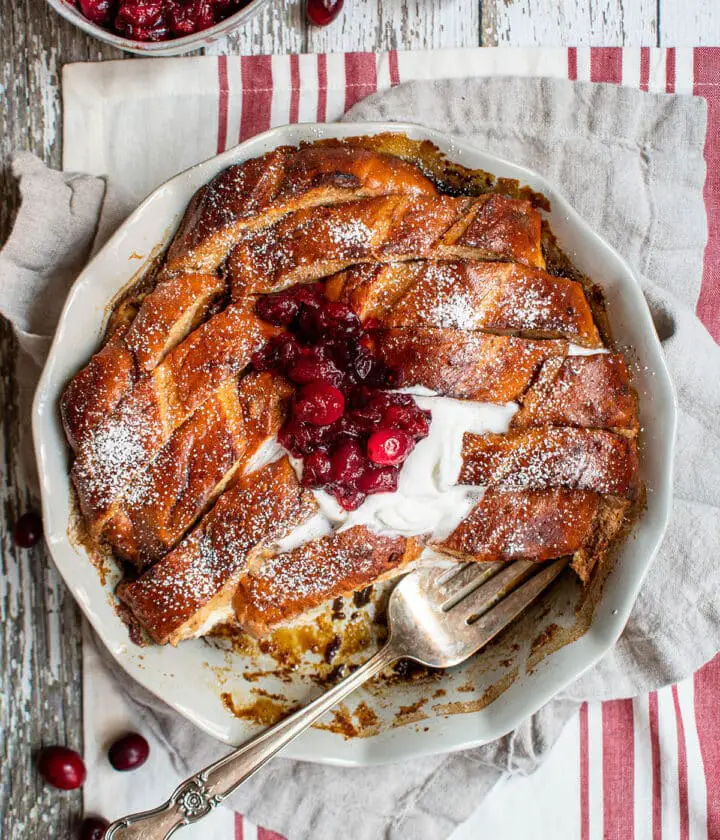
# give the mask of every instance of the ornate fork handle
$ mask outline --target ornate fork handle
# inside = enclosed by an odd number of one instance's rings
[[[105,840],[164,840],[184,825],[196,822],[208,814],[241,784],[279,751],[346,696],[385,667],[406,654],[393,646],[392,640],[365,664],[317,699],[214,763],[180,784],[166,803],[156,809],[124,817],[114,822],[106,832]]]

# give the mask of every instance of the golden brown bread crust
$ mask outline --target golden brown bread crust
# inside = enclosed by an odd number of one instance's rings
[[[382,327],[397,328],[436,327],[519,335],[526,338],[563,338],[581,345],[594,348],[602,345],[581,285],[570,280],[554,277],[541,270],[514,263],[469,261],[413,261],[383,265],[357,266],[331,277],[326,284],[326,295],[333,300],[340,300],[351,306],[361,319],[374,318]]]
[[[279,624],[286,622],[333,598],[361,589],[399,570],[418,557],[423,547],[416,541],[399,536],[393,537],[381,536],[360,525],[307,543],[289,552],[267,556],[256,570],[249,569],[240,579],[233,601],[236,616],[243,629],[255,636],[262,636]]]
[[[310,282],[335,273],[356,263],[384,263],[422,258],[449,259],[458,258],[514,261],[542,268],[544,263],[540,241],[541,227],[540,216],[530,203],[493,195],[470,197],[387,195],[328,206],[313,207],[289,214],[272,226],[248,235],[229,253],[228,268],[232,297],[236,300],[248,294],[261,294],[280,290],[298,282]]]
[[[80,446],[119,403],[135,382],[137,373],[134,357],[124,343],[128,325],[122,325],[111,334],[105,344],[73,378],[64,390],[60,403],[60,413],[66,435],[71,446],[76,451]]]
[[[147,470],[136,481],[104,527],[103,539],[121,557],[143,567],[162,556],[178,542],[187,530],[220,494],[237,472],[243,470],[262,446],[275,435],[284,421],[292,390],[286,379],[267,373],[250,373],[239,382],[231,377],[174,433]]]
[[[331,204],[369,196],[397,193],[435,195],[436,189],[417,167],[392,156],[352,147],[330,149],[281,147],[264,156],[229,167],[195,194],[169,248],[165,267],[166,271],[214,271],[225,258],[232,245],[246,232],[272,224],[288,212],[324,204]]]
[[[215,275],[199,274],[188,274],[162,282],[146,296],[135,318],[129,325],[118,328],[110,337],[106,344],[70,382],[61,399],[61,414],[67,436],[76,451],[105,417],[115,409],[143,372],[151,371],[170,350],[183,340],[203,319],[211,302],[220,295],[224,288],[223,279]]]
[[[458,481],[462,484],[487,485],[509,489],[542,489],[563,487],[571,489],[587,490],[635,499],[639,485],[639,467],[636,443],[631,439],[602,430],[565,427],[543,427],[509,433],[505,435],[494,434],[478,435],[467,433],[463,436],[462,465]]]
[[[208,617],[210,611],[229,604],[238,579],[244,570],[252,553],[284,536],[315,512],[317,506],[311,492],[301,488],[287,458],[283,458],[257,471],[238,478],[220,498],[211,510],[183,542],[135,581],[120,583],[118,594],[157,643],[176,642],[193,634]]]
[[[246,367],[253,352],[278,330],[257,318],[231,306],[207,321],[170,352],[158,366],[141,380],[115,410],[97,427],[80,448],[71,472],[81,508],[91,532],[97,534],[110,514],[112,505],[129,485],[139,477],[173,434],[220,386],[224,380],[237,375]]]
[[[436,550],[464,561],[487,562],[528,559],[540,562],[572,555],[571,565],[583,582],[587,582],[595,566],[603,561],[611,544],[618,534],[630,505],[629,500],[614,496],[604,496],[591,491],[559,489],[540,490],[502,491],[490,489],[466,518],[445,541],[432,545]]]
[[[546,490],[501,491],[489,489],[471,512],[443,542],[432,545],[437,550],[463,560],[486,562],[501,560],[528,559],[543,561],[575,553],[583,544],[591,528],[601,497],[593,491],[558,489]]]
[[[567,425],[606,429],[633,436],[639,428],[637,395],[630,383],[630,377],[626,362],[620,354],[598,354],[589,356],[570,356],[564,359],[552,359],[545,362],[532,386],[522,398],[522,404],[512,421],[511,428],[518,429],[534,427]]]
[[[402,386],[420,385],[447,396],[463,399],[503,403],[517,399],[527,388],[540,365],[550,357],[566,355],[568,343],[563,340],[534,341],[510,336],[498,336],[480,332],[446,329],[419,328],[412,330],[402,329],[378,330],[374,337],[375,349],[384,363],[400,372]]]

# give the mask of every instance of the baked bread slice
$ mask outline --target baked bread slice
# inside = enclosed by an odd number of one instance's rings
[[[499,403],[515,400],[525,392],[540,366],[548,359],[556,356],[565,357],[568,348],[565,340],[538,341],[455,329],[416,328],[412,330],[398,328],[378,331],[374,335],[375,350],[383,363],[399,372],[401,386],[423,386],[443,395],[456,398]]]
[[[263,156],[227,168],[193,197],[168,251],[165,267],[166,272],[191,271],[215,271],[236,242],[249,231],[269,226],[289,212],[366,197],[391,194],[436,195],[438,191],[416,166],[397,157],[347,145],[325,149],[309,146],[303,148],[281,147]]]
[[[245,369],[253,352],[278,331],[254,316],[230,306],[202,325],[170,352],[160,364],[139,381],[119,406],[104,419],[79,449],[72,471],[72,475],[81,509],[86,518],[91,533],[98,534],[111,512],[112,505],[132,482],[137,480],[172,435],[228,378],[235,377]]]
[[[193,636],[217,612],[229,607],[238,581],[254,554],[286,535],[318,510],[312,492],[301,488],[286,457],[250,474],[241,476],[229,487],[195,529],[173,550],[133,582],[121,582],[117,593],[155,642],[176,644],[180,640]]]
[[[115,330],[105,345],[70,382],[61,399],[61,414],[68,439],[76,452],[98,426],[118,405],[142,374],[155,368],[170,351],[192,332],[204,318],[212,302],[217,299],[224,289],[224,282],[219,276],[204,274],[186,274],[160,284],[145,297],[136,316],[131,323]]]
[[[541,268],[545,266],[541,244],[541,218],[529,202],[492,194],[474,198],[392,195],[312,208],[291,213],[272,226],[248,235],[233,249],[227,261],[232,298],[237,301],[246,295],[278,291],[300,282],[312,282],[359,263],[387,263],[423,258],[446,259],[504,260]]]
[[[529,338],[563,338],[583,346],[594,348],[603,347],[581,284],[516,263],[501,262],[429,260],[353,267],[328,279],[325,292],[329,298],[347,303],[362,320],[370,318],[381,327],[414,329],[420,327],[481,330],[497,334],[509,334]]]
[[[166,554],[223,491],[237,472],[245,470],[265,444],[274,438],[285,419],[292,388],[284,378],[267,373],[250,373],[239,382],[234,377],[224,381],[218,389],[172,436],[149,467],[132,485],[104,527],[103,538],[116,554],[142,568]]]
[[[544,363],[535,381],[522,398],[521,407],[513,418],[511,428],[516,429],[549,426],[577,426],[612,430],[620,434],[635,436],[639,429],[637,394],[631,384],[628,368],[623,356],[614,352],[593,355],[551,359]]]
[[[636,499],[639,487],[639,468],[636,442],[628,438],[603,430],[566,427],[544,427],[499,434],[479,435],[468,433],[463,436],[462,465],[458,481],[462,484],[485,485],[507,489],[532,489],[563,488],[584,490]]]
[[[396,536],[382,536],[363,526],[358,525],[309,542],[289,552],[274,554],[268,553],[241,576],[233,601],[236,617],[243,629],[255,636],[265,635],[278,625],[285,623],[331,599],[359,590],[397,573],[419,557],[423,547],[417,540]]]
[[[525,559],[541,562],[565,556],[572,556],[572,567],[586,583],[597,562],[602,562],[608,548],[617,535],[630,505],[629,500],[616,496],[606,496],[592,491],[560,489],[507,491],[489,489],[470,513],[446,539],[431,546],[436,550],[462,561],[489,562]]]

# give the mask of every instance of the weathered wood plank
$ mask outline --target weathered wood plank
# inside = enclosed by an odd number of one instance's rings
[[[339,51],[436,48],[478,46],[480,5],[476,0],[450,0],[378,0],[372,3],[361,0],[346,0],[342,13],[329,27],[307,26],[307,49],[311,52],[332,52]]]
[[[485,0],[482,4],[482,30],[483,44],[503,46],[529,46],[533,45],[552,46],[574,45],[581,46],[654,46],[657,41],[657,0]]]
[[[712,45],[716,46],[720,44],[720,7],[717,0],[659,0],[660,18],[661,23],[660,46],[699,46]]]
[[[41,546],[29,552],[16,550],[9,532],[15,518],[32,504],[18,458],[20,428],[27,429],[28,419],[18,415],[18,389],[15,380],[15,344],[9,326],[3,321],[0,325],[0,490],[2,509],[0,520],[0,563],[2,635],[0,650],[0,739],[4,759],[0,768],[0,837],[10,839],[72,836],[82,806],[80,793],[60,794],[42,783],[33,767],[36,754],[41,745],[63,743],[82,748],[80,619],[77,608]],[[92,60],[116,55],[59,18],[43,3],[0,0],[1,37],[0,42],[0,196],[0,243],[7,236],[18,198],[9,173],[8,156],[14,150],[28,149],[56,166],[60,161],[60,120],[59,73],[62,60]]]

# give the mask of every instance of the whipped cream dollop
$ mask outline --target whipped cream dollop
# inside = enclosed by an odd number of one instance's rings
[[[397,491],[371,495],[354,511],[345,511],[332,496],[323,490],[313,490],[320,512],[276,544],[280,551],[289,551],[309,540],[319,538],[334,529],[341,530],[362,524],[377,533],[407,536],[428,535],[437,540],[445,538],[466,516],[482,495],[482,488],[458,485],[457,481],[462,463],[461,452],[464,433],[501,433],[507,431],[511,420],[518,407],[516,403],[502,405],[458,400],[440,396],[427,389],[415,387],[402,390],[413,395],[419,407],[431,411],[432,418],[428,437],[418,442],[401,468]],[[302,468],[301,461],[292,459],[298,473]]]

